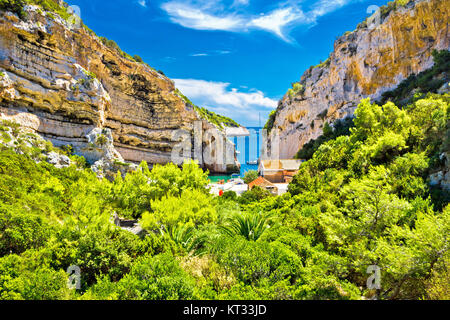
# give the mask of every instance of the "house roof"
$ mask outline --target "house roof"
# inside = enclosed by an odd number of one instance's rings
[[[251,189],[255,186],[266,187],[272,187],[276,188],[276,186],[272,183],[263,177],[258,177],[258,178],[250,183],[249,184],[249,189]]]

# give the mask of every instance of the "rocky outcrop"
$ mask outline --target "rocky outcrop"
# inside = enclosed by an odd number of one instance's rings
[[[72,163],[69,157],[68,156],[59,154],[53,151],[47,154],[47,162],[53,165],[57,168],[62,168],[69,167]]]
[[[102,159],[137,162],[146,161],[150,164],[167,163],[172,160],[172,151],[181,140],[174,132],[180,129],[193,134],[196,121],[201,121],[197,113],[177,95],[173,81],[144,64],[131,61],[121,56],[118,51],[106,47],[93,33],[66,21],[53,13],[48,13],[35,6],[25,6],[26,18],[22,19],[10,12],[0,12],[0,116],[11,119],[33,130],[56,145],[72,145],[77,154],[85,156],[91,164]],[[201,134],[200,148],[193,148],[191,153],[203,166],[216,172],[236,171],[239,166],[234,153],[227,153],[225,161],[205,163],[204,146],[211,144],[211,135]],[[92,139],[98,136],[102,131],[113,144],[114,150],[105,150],[94,145]],[[215,132],[214,136],[224,141],[225,147],[232,148],[232,143],[227,140],[220,129],[202,120],[202,133],[209,129]],[[214,152],[223,154],[213,145]]]
[[[279,143],[280,158],[292,158],[305,143],[320,136],[325,122],[332,123],[336,120],[352,115],[361,99],[368,97],[376,100],[385,92],[391,90],[411,74],[416,74],[433,66],[432,49],[450,49],[449,18],[449,3],[445,0],[416,0],[387,14],[379,25],[370,22],[376,20],[374,15],[367,25],[358,27],[354,32],[349,32],[336,40],[333,51],[326,62],[305,72],[300,81],[302,88],[292,95],[287,94],[279,103],[270,140],[270,148],[275,149],[274,143]],[[275,138],[278,130],[279,140]]]
[[[440,161],[444,163],[444,165],[436,172],[430,175],[430,185],[439,187],[448,191],[450,191],[450,154],[449,152],[445,152],[440,155]]]

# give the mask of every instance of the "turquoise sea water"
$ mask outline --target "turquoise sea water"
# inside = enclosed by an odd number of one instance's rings
[[[240,176],[243,177],[246,172],[250,170],[258,170],[258,165],[251,165],[247,164],[245,159],[246,153],[246,141],[245,137],[237,137],[237,143],[238,159],[241,165],[241,169]],[[249,130],[250,136],[248,140],[249,144],[249,149],[248,147],[249,155],[249,161],[254,161],[258,160],[257,145],[257,136],[255,130]],[[231,178],[231,175],[213,175],[209,177],[212,183],[216,182],[220,180],[227,180]],[[229,138],[234,144],[235,138]],[[260,147],[262,143],[262,139],[260,139]]]

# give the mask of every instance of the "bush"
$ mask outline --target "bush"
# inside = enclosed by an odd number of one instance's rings
[[[25,13],[23,9],[23,7],[27,4],[26,0],[0,0],[0,9],[5,10],[11,11],[17,14],[20,18],[24,18],[25,17]]]
[[[266,129],[269,134],[273,128],[276,118],[277,113],[277,109],[275,110],[273,110],[269,115],[269,117],[264,127],[265,131]]]
[[[222,196],[222,199],[226,200],[230,200],[234,201],[237,199],[237,195],[236,192],[232,191],[225,191]]]
[[[305,90],[304,85],[303,85],[300,83],[297,82],[292,84],[292,88],[288,90],[288,96],[291,98],[298,94],[303,94]]]
[[[24,212],[16,207],[14,206],[7,206],[3,204],[0,204],[0,257],[10,253],[19,254],[29,249],[43,247],[52,234],[52,228],[42,217]]]
[[[248,184],[252,182],[258,178],[259,176],[259,174],[257,170],[248,170],[244,175],[244,179],[243,179],[246,184]]]
[[[145,256],[135,261],[132,270],[119,282],[113,283],[105,277],[88,291],[84,298],[89,299],[111,299],[134,300],[182,300],[193,299],[194,291],[194,280],[186,274],[174,257],[168,254],[163,254],[152,257]]]
[[[255,186],[254,188],[250,190],[243,193],[238,199],[239,203],[244,205],[259,201],[272,196],[270,192],[258,186]]]
[[[143,63],[144,62],[142,58],[140,56],[136,55],[134,55],[133,58],[136,62],[141,63]]]
[[[101,134],[97,136],[96,140],[96,144],[100,146],[102,146],[106,145],[108,141],[107,137],[103,134]]]
[[[142,223],[143,227],[149,230],[167,230],[173,227],[184,226],[194,227],[203,224],[214,222],[217,218],[217,214],[215,210],[211,205],[211,197],[200,191],[187,189],[183,191],[180,197],[169,196],[165,197],[160,200],[156,200],[151,202],[152,213],[145,213],[142,217]]]
[[[319,149],[319,147],[328,141],[335,139],[341,136],[346,136],[350,135],[350,129],[354,126],[352,117],[347,117],[347,118],[335,121],[332,128],[328,123],[325,123],[323,130],[323,134],[316,139],[311,140],[302,147],[298,152],[294,158],[308,160],[312,158],[313,154]]]
[[[280,243],[275,242],[270,244],[266,242],[248,241],[241,237],[226,238],[221,238],[217,241],[213,250],[220,265],[224,266],[226,270],[232,272],[237,279],[245,284],[257,284],[267,279],[272,284],[284,280],[289,280],[292,284],[299,275],[302,269],[301,262],[299,258],[286,246]]]

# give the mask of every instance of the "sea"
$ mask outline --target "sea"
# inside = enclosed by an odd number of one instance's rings
[[[247,161],[254,162],[252,161],[257,161],[260,155],[258,151],[258,144],[257,133],[259,133],[260,137],[259,141],[260,147],[262,143],[261,128],[257,127],[253,128],[247,128],[250,133],[250,137],[230,137],[229,140],[236,144],[236,148],[238,153],[238,160],[241,165],[240,177],[244,177],[245,173],[250,170],[258,170],[258,164],[247,164]],[[209,177],[212,183],[222,180],[227,180],[231,178],[231,175],[210,175]],[[248,159],[246,159],[247,151],[246,145],[248,144]]]

